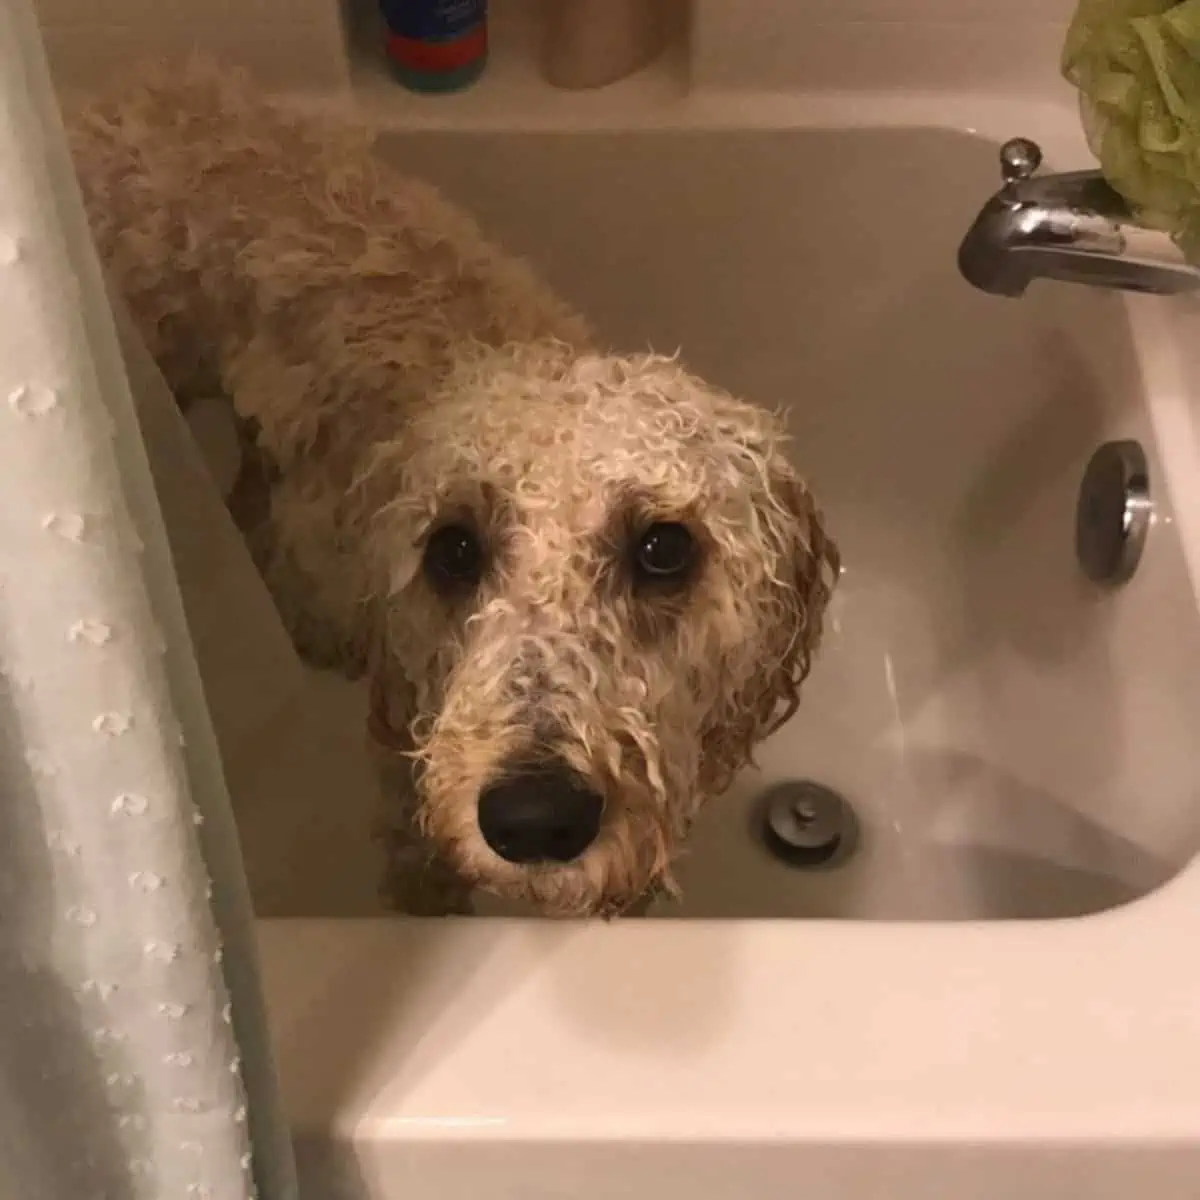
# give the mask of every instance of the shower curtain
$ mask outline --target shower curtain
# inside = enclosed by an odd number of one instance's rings
[[[115,332],[72,174],[30,0],[0,0],[0,1196],[19,1200],[292,1200],[295,1190],[289,1143],[278,1107],[257,975],[250,905],[227,795]]]

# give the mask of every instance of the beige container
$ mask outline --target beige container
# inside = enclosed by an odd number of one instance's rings
[[[543,50],[543,73],[548,82],[560,88],[577,89],[598,87],[615,82],[645,65],[662,52],[665,44],[667,23],[664,0],[545,0],[545,40]]]

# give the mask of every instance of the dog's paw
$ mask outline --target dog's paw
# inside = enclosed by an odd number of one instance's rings
[[[474,916],[471,892],[458,881],[433,878],[430,872],[425,872],[416,877],[405,875],[396,879],[390,872],[381,889],[385,907],[398,915],[417,917]]]
[[[473,915],[472,888],[441,861],[430,856],[428,846],[413,838],[411,831],[382,824],[375,830],[375,837],[384,847],[386,862],[380,893],[385,907],[398,914],[422,917]]]

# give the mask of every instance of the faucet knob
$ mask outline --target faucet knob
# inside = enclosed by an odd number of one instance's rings
[[[1001,173],[1006,184],[1028,179],[1035,174],[1044,159],[1041,148],[1033,141],[1025,138],[1015,138],[1005,142],[1000,151]]]

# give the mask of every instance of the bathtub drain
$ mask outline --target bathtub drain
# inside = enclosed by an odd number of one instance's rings
[[[1076,520],[1076,554],[1084,574],[1095,583],[1109,585],[1124,584],[1131,578],[1139,565],[1153,513],[1146,456],[1140,444],[1133,440],[1106,442],[1096,450],[1085,471],[1078,497]]]
[[[854,852],[858,838],[858,824],[852,809],[842,796],[824,785],[808,780],[791,780],[775,785],[762,795],[755,807],[755,821],[759,838],[771,855],[790,866],[809,869],[839,865]]]

